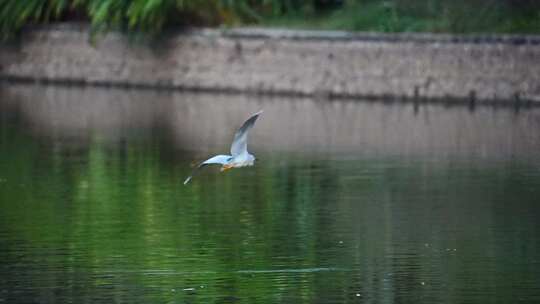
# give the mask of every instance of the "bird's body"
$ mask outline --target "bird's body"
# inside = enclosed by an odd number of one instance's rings
[[[238,130],[235,134],[231,148],[231,155],[217,155],[206,160],[198,165],[190,176],[184,181],[184,185],[189,182],[198,169],[206,165],[215,164],[222,164],[221,170],[222,172],[232,168],[239,168],[254,165],[255,157],[247,151],[247,137],[248,131],[252,128],[262,111],[259,111],[246,120],[242,126]]]
[[[234,157],[231,156],[230,159],[227,164],[223,165],[221,170],[223,171],[230,168],[238,168],[243,167],[250,166],[254,165],[255,157],[249,153],[245,153]]]

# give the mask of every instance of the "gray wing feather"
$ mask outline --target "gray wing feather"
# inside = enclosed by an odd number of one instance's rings
[[[263,111],[259,111],[251,116],[251,117],[244,122],[244,123],[238,130],[235,134],[231,148],[231,153],[233,157],[235,157],[243,153],[247,152],[247,139],[248,131],[252,128],[256,121],[259,116]]]
[[[228,163],[232,157],[228,155],[217,155],[201,163],[195,168],[190,176],[188,176],[184,182],[185,186],[192,178],[201,167],[212,164],[219,164],[223,165]]]

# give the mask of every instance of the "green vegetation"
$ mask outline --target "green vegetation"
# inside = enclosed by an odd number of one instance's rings
[[[280,7],[278,1],[261,0],[257,1],[239,0],[225,0],[221,1],[205,0],[191,1],[185,0],[48,0],[0,0],[0,34],[5,38],[12,36],[25,25],[30,24],[60,21],[90,21],[95,31],[107,30],[112,28],[116,29],[157,33],[167,26],[190,25],[203,25],[232,24],[240,21],[249,22],[259,18],[259,14],[254,11],[263,12],[267,7],[270,11]]]
[[[4,38],[13,36],[25,25],[64,21],[85,21],[90,22],[94,31],[106,31],[112,29],[153,34],[160,33],[164,28],[191,25],[215,26],[222,25],[257,25],[315,29],[331,29],[361,31],[400,32],[453,32],[460,33],[483,32],[510,33],[540,33],[540,2],[532,0],[338,0],[313,0],[309,1],[289,0],[74,0],[0,0],[0,36]]]
[[[396,32],[439,32],[462,33],[540,33],[540,2],[531,1],[495,0],[392,0],[388,1],[370,0],[349,0],[339,9],[323,11],[306,11],[286,14],[264,19],[263,24],[271,26],[284,26],[296,28],[304,28],[358,31]]]

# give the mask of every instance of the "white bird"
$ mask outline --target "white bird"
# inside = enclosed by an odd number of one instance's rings
[[[255,157],[247,151],[247,138],[248,132],[254,125],[258,117],[264,111],[259,111],[246,120],[240,128],[236,131],[231,147],[231,155],[218,155],[210,158],[201,163],[195,168],[190,176],[188,176],[184,182],[184,186],[189,182],[197,171],[199,169],[204,166],[212,164],[218,164],[222,165],[221,172],[225,171],[232,168],[237,168],[254,165]]]

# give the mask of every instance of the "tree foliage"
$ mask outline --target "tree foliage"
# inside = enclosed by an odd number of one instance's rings
[[[260,19],[262,14],[271,14],[281,12],[291,6],[292,0],[135,0],[0,0],[0,35],[5,38],[11,36],[27,24],[44,23],[52,21],[73,20],[82,20],[91,22],[94,29],[105,30],[113,28],[131,30],[139,30],[152,33],[158,32],[168,25],[202,24],[209,25],[256,21]]]
[[[248,24],[255,23],[306,28],[381,31],[395,32],[402,31],[465,32],[522,32],[535,33],[540,32],[540,2],[531,0],[339,0],[311,0],[307,1],[295,0],[0,0],[0,38],[8,38],[17,33],[24,25],[57,21],[89,21],[94,31],[105,31],[111,29],[157,33],[169,26],[190,25]]]

